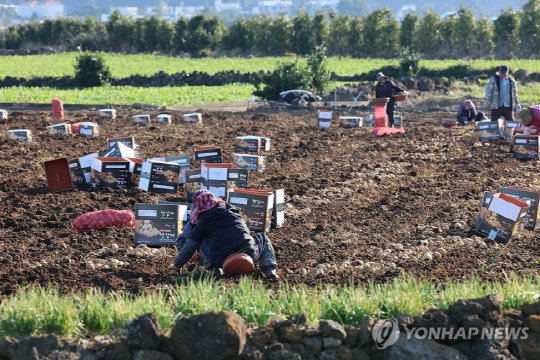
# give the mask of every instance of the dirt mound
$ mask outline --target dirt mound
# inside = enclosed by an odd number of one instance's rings
[[[54,284],[64,291],[92,287],[139,292],[175,281],[164,272],[177,253],[173,246],[160,249],[133,249],[133,230],[112,228],[78,234],[72,226],[73,220],[82,213],[110,208],[134,210],[135,203],[155,203],[158,199],[185,201],[183,189],[173,196],[154,194],[131,188],[102,189],[80,188],[60,193],[48,193],[42,162],[62,157],[73,158],[104,150],[107,137],[135,136],[143,157],[169,156],[189,152],[196,146],[221,145],[226,163],[232,160],[235,136],[260,135],[271,138],[273,149],[267,154],[267,170],[263,173],[252,173],[249,182],[252,188],[284,188],[287,196],[286,225],[268,233],[275,244],[282,278],[292,284],[341,284],[387,281],[403,272],[428,277],[437,282],[474,276],[489,279],[501,279],[507,273],[537,274],[539,267],[540,248],[537,234],[526,232],[523,237],[504,246],[475,238],[473,230],[484,190],[496,191],[502,186],[540,186],[537,174],[538,160],[522,162],[513,158],[507,143],[502,140],[485,147],[476,142],[473,127],[444,129],[439,120],[453,118],[454,114],[446,112],[426,112],[402,113],[407,134],[375,138],[370,128],[342,129],[334,125],[327,129],[317,128],[316,110],[307,108],[292,112],[268,111],[230,112],[224,111],[208,112],[203,109],[203,125],[186,126],[179,122],[180,113],[174,112],[174,125],[137,127],[131,122],[132,110],[120,109],[116,120],[99,118],[96,110],[66,112],[68,122],[93,121],[101,124],[100,137],[53,137],[46,134],[45,127],[54,124],[49,111],[11,111],[7,120],[0,120],[0,289],[1,294],[15,293],[21,284]],[[27,128],[33,131],[34,142],[20,143],[6,140],[6,129]],[[427,252],[432,252],[432,260],[424,260]],[[158,112],[150,112],[154,120]]]

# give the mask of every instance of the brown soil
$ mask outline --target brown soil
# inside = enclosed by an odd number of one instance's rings
[[[101,124],[100,137],[50,137],[44,127],[56,123],[47,111],[10,111],[8,120],[0,120],[0,282],[0,294],[6,295],[16,292],[24,284],[53,284],[65,292],[93,287],[139,292],[175,282],[175,278],[164,272],[177,253],[171,245],[163,251],[132,252],[134,230],[110,228],[79,234],[72,226],[73,219],[86,212],[110,208],[134,210],[134,203],[154,203],[159,199],[185,201],[183,189],[173,196],[148,193],[135,188],[97,189],[79,188],[57,194],[48,191],[42,166],[43,161],[64,157],[73,158],[104,150],[107,137],[135,136],[143,157],[169,156],[189,152],[196,146],[213,144],[222,146],[225,161],[231,161],[236,135],[262,135],[271,138],[272,150],[267,154],[267,170],[263,173],[252,173],[249,181],[252,188],[284,188],[287,194],[286,225],[268,233],[275,244],[281,278],[291,284],[344,284],[388,281],[402,273],[418,275],[442,284],[448,279],[459,280],[475,276],[485,279],[503,279],[509,273],[535,274],[539,271],[540,249],[538,234],[526,231],[521,238],[502,245],[474,237],[474,228],[483,191],[496,191],[502,186],[521,186],[539,189],[538,160],[520,161],[513,158],[508,143],[501,140],[483,146],[476,140],[473,126],[447,129],[440,125],[440,120],[454,118],[450,112],[403,112],[407,134],[375,137],[369,127],[342,129],[334,125],[328,129],[317,128],[314,109],[282,111],[259,109],[255,111],[203,111],[204,126],[179,124],[180,112],[172,112],[176,118],[175,125],[138,127],[131,124],[132,109],[120,109],[116,120],[103,119],[93,110],[66,112],[66,122],[95,121]],[[6,129],[31,128],[35,139],[29,143],[7,141]],[[420,260],[427,251],[433,251],[433,261]],[[88,262],[107,265],[90,270]],[[112,259],[122,261],[121,265],[113,265]],[[334,117],[352,114],[335,112]],[[112,250],[99,252],[104,246]],[[150,111],[153,119],[158,112]]]

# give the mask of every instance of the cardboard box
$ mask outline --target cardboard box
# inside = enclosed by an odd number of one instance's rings
[[[501,131],[498,122],[486,120],[487,121],[481,121],[477,122],[477,127],[476,129],[479,135],[479,141],[483,142],[487,142],[498,139],[501,135]]]
[[[202,164],[203,163],[221,163],[222,161],[221,152],[221,148],[216,146],[206,146],[194,148],[194,161],[198,161]]]
[[[127,137],[125,137],[109,138],[107,140],[108,148],[112,147],[115,143],[121,143],[128,147],[129,148],[135,150],[136,146],[136,144],[135,137],[131,136]]]
[[[178,186],[180,174],[180,165],[175,163],[147,160],[143,160],[141,171],[141,176],[139,180],[139,186],[142,190],[160,193],[176,193],[178,190]]]
[[[79,127],[79,134],[82,135],[88,136],[95,137],[99,135],[99,126],[97,123],[87,122],[82,122]]]
[[[271,221],[272,215],[271,210],[265,210],[246,208],[242,208],[242,212],[244,213],[247,218],[246,222],[248,227],[251,231],[258,232],[269,232],[271,225]]]
[[[506,243],[515,237],[520,235],[525,225],[529,206],[525,203],[505,194],[485,192],[483,198],[481,207],[476,227],[476,231],[480,234],[501,243]]]
[[[114,142],[112,146],[111,146],[100,155],[102,157],[135,157],[135,151],[131,148],[127,146],[120,142]]]
[[[138,186],[141,174],[143,160],[138,158],[126,158],[129,162],[129,171],[130,175],[128,184],[131,186]]]
[[[61,124],[49,125],[51,126],[46,126],[47,131],[49,135],[67,135],[71,134],[71,124],[67,123],[59,123]]]
[[[244,208],[260,209],[265,210],[269,210],[273,208],[275,196],[272,190],[256,189],[240,189],[236,188],[229,193],[227,202],[232,205]]]
[[[157,114],[157,119],[160,124],[165,125],[171,125],[172,123],[172,116],[168,114],[159,114],[158,116]]]
[[[248,176],[249,171],[246,169],[236,169],[230,168],[232,169],[228,169],[227,186],[228,189],[241,188],[247,188],[249,174]]]
[[[133,122],[136,125],[149,125],[151,121],[150,119],[150,115],[146,114],[142,114],[140,115],[136,115],[132,116]]]
[[[525,228],[529,229],[534,231],[540,228],[540,214],[538,211],[538,206],[540,202],[540,191],[531,190],[512,187],[503,187],[500,189],[500,193],[508,195],[517,199],[520,201],[529,205],[529,209],[526,216],[526,221]]]
[[[274,196],[274,204],[272,214],[272,228],[280,228],[284,225],[285,221],[285,196],[284,189],[272,189]]]
[[[129,169],[130,163],[127,159],[115,157],[94,157],[91,162],[91,185],[94,187],[108,188],[117,187],[127,187],[130,176]]]
[[[233,163],[240,168],[245,169],[252,171],[259,172],[264,172],[266,165],[266,158],[263,156],[233,153]]]
[[[194,169],[189,169],[183,170],[183,176],[185,180],[184,188],[186,193],[187,202],[191,202],[193,194],[201,189],[200,181],[201,182],[201,168],[196,168]]]
[[[343,116],[339,118],[340,120],[339,126],[343,128],[352,128],[361,127],[363,124],[363,118],[361,117],[347,116]]]
[[[6,120],[7,120],[8,116],[8,114],[7,110],[3,109],[0,109],[0,118]]]
[[[233,190],[236,188],[247,188],[248,170],[236,168],[221,168],[226,170],[226,178],[224,179],[221,172],[211,170],[219,170],[215,168],[209,168],[210,172],[208,174],[209,179],[204,179],[201,174],[200,187],[202,189],[210,190],[215,195],[223,199],[227,199],[228,192]],[[220,164],[208,164],[211,165],[222,165]],[[225,164],[228,165],[235,165],[231,164]]]
[[[515,135],[512,142],[513,154],[514,152],[514,158],[521,159],[535,159],[539,158],[539,135]]]
[[[403,125],[403,119],[402,115],[394,115],[394,127],[402,127]]]
[[[368,114],[364,122],[364,126],[369,126],[373,127],[374,125],[375,119],[374,114]]]
[[[227,192],[228,194],[227,181],[225,180],[211,180],[201,179],[200,185],[200,189],[204,190],[208,190],[212,192],[215,196],[224,199],[228,198],[227,197]]]
[[[73,159],[68,161],[70,176],[72,183],[72,187],[77,187],[81,186],[85,184],[85,179],[80,166],[78,159]]]
[[[78,160],[84,180],[86,184],[91,185],[91,167],[92,159],[99,156],[99,154],[97,153],[93,153],[82,157],[79,157]]]
[[[32,134],[31,130],[27,129],[14,129],[12,130],[8,130],[7,133],[7,139],[12,141],[27,142],[31,142],[32,140]]]
[[[98,113],[99,116],[111,119],[116,119],[117,113],[115,109],[100,109],[99,108]]]
[[[178,236],[182,231],[182,219],[185,218],[188,207],[184,205],[166,204],[141,204],[139,203],[135,205],[135,236],[134,240],[136,244],[161,245],[174,244]]]
[[[49,191],[54,192],[69,190],[73,188],[69,165],[67,158],[62,158],[43,162],[46,178],[47,184]]]
[[[164,200],[157,200],[157,204],[170,204],[175,205],[184,206],[188,209],[184,212],[182,212],[182,216],[181,220],[184,226],[187,222],[193,206],[193,204],[189,203],[180,202],[176,202]]]
[[[504,131],[504,136],[506,140],[512,140],[513,134],[513,129],[516,128],[523,128],[523,124],[519,121],[507,121],[506,124]]]
[[[330,127],[333,113],[331,110],[318,110],[318,126],[321,127]]]
[[[208,163],[202,163],[201,166],[201,178],[207,180],[222,180],[226,181],[228,178],[228,173],[229,169],[238,169],[238,167],[231,163],[220,163],[216,164]]]
[[[182,118],[183,118],[183,122],[186,124],[195,124],[197,123],[202,124],[202,114],[200,113],[190,113],[188,114],[184,114]]]
[[[235,149],[236,152],[257,152],[261,151],[261,138],[256,136],[237,136],[236,138]]]
[[[190,155],[188,154],[179,154],[181,155],[171,156],[166,157],[152,158],[151,160],[167,162],[175,163],[179,165],[180,165],[180,171],[179,184],[183,184],[185,181],[183,174],[183,170],[189,169],[190,167]]]

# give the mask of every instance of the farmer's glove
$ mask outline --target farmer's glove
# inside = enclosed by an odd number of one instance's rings
[[[167,269],[167,273],[171,275],[175,275],[179,273],[181,269],[175,266],[173,262]]]

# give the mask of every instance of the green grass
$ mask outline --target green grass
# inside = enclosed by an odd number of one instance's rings
[[[142,103],[162,106],[171,105],[208,104],[232,102],[247,102],[255,89],[253,85],[247,84],[230,84],[218,87],[198,86],[144,88],[124,86],[120,87],[102,87],[79,90],[75,89],[34,88],[18,87],[0,89],[0,102],[7,103],[36,103],[47,104],[51,102],[54,97],[59,97],[66,104],[103,105],[107,104],[122,105],[130,105],[136,103]]]
[[[5,299],[0,304],[0,336],[10,335],[55,334],[64,336],[79,337],[110,333],[123,327],[133,318],[151,312],[156,315],[163,329],[167,332],[174,328],[175,318],[213,311],[226,310],[236,312],[248,323],[264,324],[271,318],[289,316],[304,313],[310,323],[315,323],[320,319],[331,319],[343,324],[359,325],[367,314],[375,318],[389,318],[404,313],[418,315],[434,307],[447,307],[459,299],[472,299],[496,293],[503,297],[502,309],[518,309],[525,302],[537,302],[540,298],[540,277],[526,277],[511,275],[503,282],[484,282],[474,278],[459,283],[448,280],[443,286],[434,284],[430,281],[403,276],[385,284],[371,284],[367,287],[351,285],[340,287],[323,285],[313,288],[283,284],[275,291],[268,290],[263,282],[253,281],[248,277],[241,279],[238,285],[230,286],[210,280],[190,281],[186,284],[137,296],[90,290],[85,293],[60,294],[57,289],[33,287],[21,290],[18,294]]]
[[[137,74],[144,75],[152,75],[160,71],[170,74],[183,71],[190,73],[197,71],[212,74],[222,71],[236,71],[244,73],[273,70],[277,64],[278,60],[294,61],[295,57],[265,57],[243,58],[238,57],[206,58],[196,59],[145,54],[128,55],[116,54],[104,54],[105,63],[110,67],[113,77],[122,78]],[[48,76],[52,77],[73,76],[77,53],[66,53],[47,55],[17,56],[0,56],[0,80],[7,76],[28,78]],[[507,63],[513,71],[524,69],[531,73],[540,72],[540,60],[421,60],[419,65],[430,69],[445,68],[455,65],[463,64],[480,69],[496,69],[503,63]],[[398,59],[357,59],[346,57],[329,57],[327,61],[327,69],[339,75],[346,76],[365,73],[389,65],[398,65]],[[305,62],[304,57],[299,60]]]

